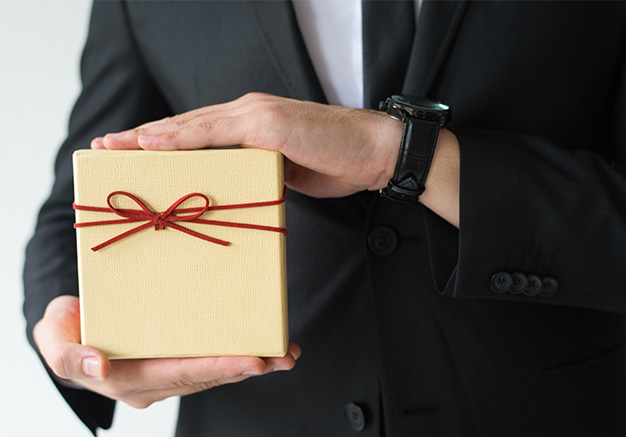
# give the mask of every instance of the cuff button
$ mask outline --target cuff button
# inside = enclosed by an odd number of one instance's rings
[[[491,281],[491,287],[493,291],[500,294],[505,293],[509,291],[513,283],[513,279],[510,273],[506,272],[497,272],[492,276]]]
[[[527,289],[528,285],[528,279],[526,275],[522,273],[516,272],[511,274],[513,282],[511,287],[509,291],[513,294],[519,294],[523,292]]]
[[[542,287],[539,293],[541,297],[551,297],[557,292],[558,288],[558,282],[555,278],[547,277],[542,280]]]
[[[528,285],[524,293],[525,294],[529,296],[535,296],[539,294],[541,289],[542,289],[542,282],[541,278],[535,275],[528,275]]]

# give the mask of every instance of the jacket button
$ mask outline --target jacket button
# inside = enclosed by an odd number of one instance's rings
[[[542,287],[542,279],[535,275],[528,275],[528,286],[524,293],[525,294],[529,296],[534,296],[538,295]]]
[[[551,297],[557,292],[558,288],[558,282],[555,278],[547,277],[542,280],[542,285],[541,289],[539,293],[541,297]]]
[[[498,272],[493,275],[491,279],[491,287],[494,292],[499,293],[505,293],[510,290],[513,283],[513,279],[511,275],[507,272]]]
[[[512,285],[509,291],[513,294],[519,294],[523,292],[527,288],[528,284],[528,279],[525,274],[517,272],[512,273]]]
[[[373,253],[380,256],[386,256],[391,254],[397,247],[398,239],[396,234],[393,229],[385,226],[381,226],[372,230],[368,238],[368,244]]]
[[[344,410],[345,417],[352,429],[356,431],[362,431],[365,427],[365,418],[364,413],[361,407],[355,403],[351,402],[346,404]]]

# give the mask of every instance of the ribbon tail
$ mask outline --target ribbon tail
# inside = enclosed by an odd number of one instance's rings
[[[170,227],[179,231],[203,240],[224,246],[229,246],[231,243],[227,241],[211,237],[191,230],[171,222],[168,222],[165,226]]]
[[[141,221],[145,221],[145,218],[137,219],[128,218],[126,219],[107,220],[99,221],[93,221],[89,222],[75,223],[73,227],[76,229],[86,227],[105,225],[122,224],[135,223]]]
[[[109,245],[129,236],[133,234],[149,228],[154,225],[150,222],[136,227],[114,237],[98,245],[91,248],[91,250],[95,252]]]

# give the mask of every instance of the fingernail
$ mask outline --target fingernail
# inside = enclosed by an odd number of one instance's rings
[[[274,368],[273,371],[286,371],[290,370],[289,368],[282,366],[278,366]]]
[[[152,135],[140,135],[138,138],[138,140],[143,142],[144,141],[148,141],[155,137]]]
[[[255,376],[256,376],[260,374],[257,370],[247,370],[249,371],[245,371],[241,374],[243,375],[250,376],[248,375]]]
[[[116,133],[108,133],[110,134],[106,134],[105,137],[107,139],[115,139],[120,135]]]
[[[82,360],[82,369],[83,373],[86,377],[93,378],[98,378],[100,371],[100,363],[98,357],[87,357]]]
[[[100,137],[96,137],[98,138],[94,138],[91,143],[91,148],[101,148],[102,146],[103,139]]]

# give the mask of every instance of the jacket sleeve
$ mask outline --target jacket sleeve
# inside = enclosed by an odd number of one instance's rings
[[[626,65],[622,64],[620,71],[614,72],[613,105],[607,112],[612,115],[602,124],[570,127],[596,133],[597,144],[589,144],[587,150],[574,150],[536,136],[468,129],[454,130],[459,140],[461,153],[460,198],[460,228],[458,232],[430,212],[426,212],[432,264],[437,288],[441,293],[457,297],[488,298],[521,302],[532,302],[626,313]],[[543,288],[537,292],[520,283],[520,278],[539,280]],[[514,287],[509,281],[518,279]]]
[[[124,4],[119,1],[94,2],[88,37],[81,61],[81,75],[83,90],[72,112],[68,137],[60,149],[55,166],[55,181],[51,194],[40,210],[35,233],[26,250],[26,259],[24,271],[24,288],[25,292],[24,311],[27,321],[27,333],[30,344],[36,348],[32,333],[34,324],[40,320],[48,303],[59,295],[78,295],[75,232],[73,228],[74,214],[72,207],[73,192],[71,155],[75,149],[89,148],[90,142],[94,137],[132,127],[142,123],[169,115],[168,106],[146,71],[134,44],[133,37],[129,28]],[[113,401],[88,391],[69,388],[53,378],[60,392],[82,421],[95,433],[97,427],[107,428],[111,425],[114,405]]]

